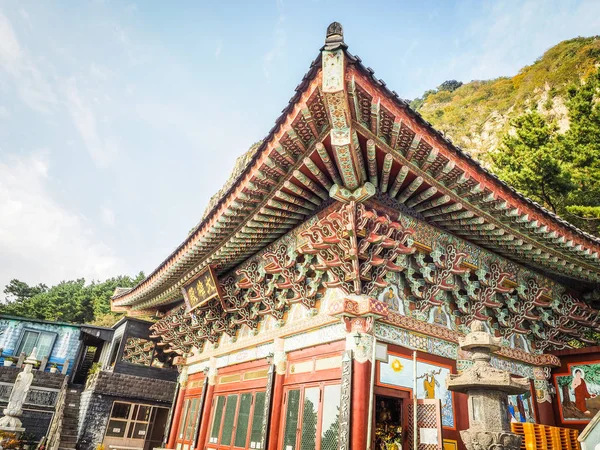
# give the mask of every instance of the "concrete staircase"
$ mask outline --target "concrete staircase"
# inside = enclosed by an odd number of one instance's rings
[[[80,403],[80,399],[83,388],[83,386],[75,385],[70,384],[67,388],[60,437],[59,450],[72,450],[76,449],[77,439]]]

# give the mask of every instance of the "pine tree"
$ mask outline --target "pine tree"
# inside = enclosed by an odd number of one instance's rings
[[[521,192],[554,212],[559,212],[566,196],[572,187],[570,175],[560,157],[557,141],[557,129],[555,125],[546,121],[540,114],[534,111],[521,116],[510,123],[514,128],[514,134],[508,134],[504,136],[500,150],[492,156],[495,170],[501,178]]]
[[[576,222],[589,222],[581,224],[585,228],[597,232],[600,228],[600,69],[589,77],[583,85],[569,88],[567,105],[569,113],[570,127],[561,142],[565,158],[570,166],[571,175],[575,188],[569,195],[568,204],[565,210],[574,217]],[[572,216],[568,219],[573,220]]]

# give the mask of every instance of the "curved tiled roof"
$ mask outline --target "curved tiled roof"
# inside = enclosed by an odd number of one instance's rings
[[[224,271],[249,256],[286,230],[280,226],[274,235],[255,240],[244,238],[245,248],[236,252],[219,253],[229,242],[238,243],[245,235],[245,224],[252,220],[253,214],[262,214],[266,200],[256,200],[249,196],[247,187],[251,186],[251,191],[256,191],[258,180],[265,183],[257,187],[269,199],[278,187],[307,174],[310,179],[317,179],[309,173],[316,173],[307,157],[314,153],[316,142],[328,140],[328,124],[313,128],[314,139],[303,142],[297,137],[301,131],[298,122],[319,114],[321,90],[316,84],[322,75],[322,58],[321,53],[313,62],[284,110],[264,140],[256,144],[236,161],[234,172],[226,184],[211,199],[201,221],[178,247],[144,280],[131,290],[115,293],[112,304],[116,307],[145,307],[153,303],[164,304],[178,296],[177,285],[195,273],[210,260],[211,265],[220,260]],[[537,223],[542,217],[553,229],[552,234],[556,233],[568,244],[565,251],[573,253],[574,257],[566,260],[575,261],[579,254],[582,263],[591,257],[597,263],[600,249],[600,238],[586,233],[518,192],[488,170],[439,132],[394,91],[387,88],[385,82],[376,78],[372,69],[363,65],[360,58],[349,53],[342,41],[334,47],[343,49],[348,65],[370,83],[381,98],[385,98],[414,122],[414,126],[427,130],[428,137],[472,170],[476,171],[481,179],[506,196],[501,199],[505,201],[511,197],[511,207],[519,203],[519,213],[527,219],[529,214],[536,217],[532,236],[549,233],[548,226]],[[291,137],[300,153],[290,157],[290,150],[286,143]],[[600,266],[597,267],[593,279],[600,277]],[[288,159],[285,164],[276,161],[279,157]],[[280,198],[290,195],[278,190]],[[290,219],[288,230],[297,222]],[[230,207],[235,208],[235,213],[228,213]],[[276,181],[279,174],[283,177],[280,181]]]

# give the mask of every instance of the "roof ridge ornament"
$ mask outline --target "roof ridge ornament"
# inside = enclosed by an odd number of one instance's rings
[[[332,22],[327,29],[324,50],[335,50],[341,47],[346,47],[344,40],[343,33],[343,29],[342,25],[338,22]]]

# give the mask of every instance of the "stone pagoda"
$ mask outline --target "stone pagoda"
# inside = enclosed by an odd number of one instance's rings
[[[463,441],[468,450],[516,450],[520,448],[521,436],[511,433],[508,410],[508,395],[522,394],[529,390],[529,381],[525,378],[517,378],[505,371],[494,368],[490,363],[492,353],[498,351],[501,346],[501,340],[488,333],[480,321],[473,321],[471,325],[471,332],[463,339],[459,340],[460,349],[472,352],[473,365],[459,374],[450,374],[447,382],[448,390],[465,393],[469,396],[468,400],[469,428],[460,432]]]

